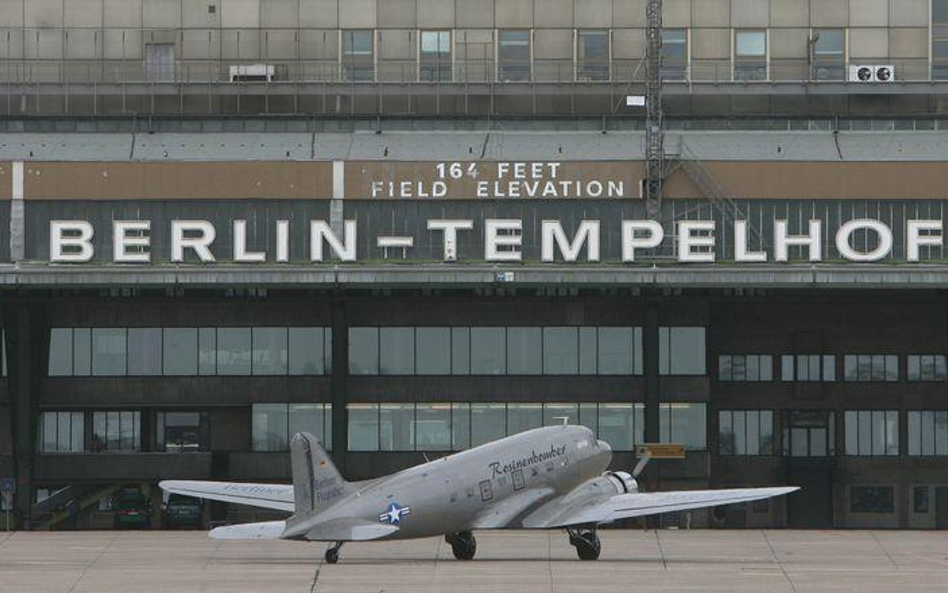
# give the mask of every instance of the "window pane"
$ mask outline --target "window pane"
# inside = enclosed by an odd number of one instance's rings
[[[451,449],[452,441],[451,404],[424,404],[420,403],[415,405],[415,428],[416,450],[447,451]]]
[[[667,407],[670,412],[670,439],[661,439],[665,442],[675,442],[683,444],[687,450],[702,451],[706,449],[706,405],[701,403],[673,403],[671,404],[662,404],[662,407]]]
[[[935,450],[934,453],[937,455],[948,455],[948,411],[941,410],[934,413]]]
[[[564,423],[563,419],[565,418],[567,424],[574,425],[579,424],[579,408],[578,404],[562,403],[548,403],[543,405],[543,422],[544,426],[560,425]]]
[[[379,432],[380,450],[385,451],[414,451],[414,437],[413,433],[414,423],[414,404],[380,404],[380,428]]]
[[[781,355],[781,377],[783,381],[794,381],[794,357],[791,355]]]
[[[579,330],[579,373],[583,375],[593,375],[598,372],[597,339],[598,329],[591,327],[581,327]]]
[[[748,455],[747,435],[748,429],[746,418],[746,413],[742,411],[734,412],[733,422],[733,426],[735,442],[735,454],[740,455]]]
[[[836,357],[833,355],[825,355],[821,358],[823,362],[822,367],[822,377],[823,381],[836,381]]]
[[[506,361],[504,328],[488,327],[476,327],[470,329],[471,343],[471,374],[478,375],[501,375],[506,373]]]
[[[542,404],[515,404],[511,403],[507,405],[507,436],[543,426],[543,419]]]
[[[169,376],[193,376],[198,374],[198,332],[196,328],[164,328],[163,333],[163,354],[162,358],[163,364],[163,374]]]
[[[598,332],[598,347],[599,375],[631,375],[633,371],[633,332],[631,327],[599,327]]]
[[[284,404],[253,404],[252,409],[252,442],[254,451],[275,451],[286,450],[288,446],[287,434],[288,420],[288,406]]]
[[[252,332],[252,371],[254,375],[285,375],[287,371],[287,327],[253,327]]]
[[[288,428],[281,449],[287,449],[292,438],[299,432],[308,432],[314,435],[325,446],[324,424],[326,420],[324,416],[324,404],[288,404],[287,424]]]
[[[498,73],[501,81],[529,81],[531,77],[530,51],[530,32],[526,30],[503,30],[499,31],[498,62],[499,66]]]
[[[735,47],[736,55],[740,57],[766,57],[766,35],[764,31],[736,31]]]
[[[126,374],[126,332],[124,328],[93,328],[92,333],[92,373],[96,376],[120,376]]]
[[[190,452],[205,451],[209,448],[207,420],[207,414],[202,412],[157,412],[158,446],[160,450],[171,452]]]
[[[773,411],[760,411],[761,442],[760,453],[762,455],[773,455]]]
[[[474,447],[506,436],[506,406],[502,403],[494,404],[471,404],[471,446]]]
[[[580,80],[603,81],[608,81],[610,76],[609,67],[610,62],[609,55],[609,39],[607,30],[579,30],[577,41],[577,76]]]
[[[216,351],[217,343],[216,328],[199,328],[198,332],[199,350],[199,375],[205,376],[217,374],[217,358]]]
[[[251,375],[251,328],[218,328],[217,335],[217,374],[222,376],[231,375]]]
[[[91,373],[91,363],[92,359],[91,348],[91,328],[73,328],[73,376],[89,376]]]
[[[916,411],[908,411],[908,443],[909,447],[908,452],[909,455],[921,455],[921,413]]]
[[[349,370],[352,375],[377,375],[379,371],[379,358],[378,327],[351,327],[349,331],[349,342],[348,346],[349,358]]]
[[[347,408],[348,416],[348,447],[350,451],[377,451],[379,447],[379,411],[378,404],[348,404]]]
[[[719,433],[718,441],[719,443],[719,455],[731,455],[735,454],[736,446],[733,424],[733,418],[734,412],[728,411],[719,411],[718,427]]]
[[[579,407],[579,424],[587,427],[595,434],[601,438],[599,431],[598,412],[598,405],[594,403],[581,403]]]
[[[158,328],[128,328],[128,374],[132,376],[153,376],[160,375],[162,371],[162,330]]]
[[[667,351],[668,361],[663,366],[660,361],[660,367],[668,368],[665,374],[676,375],[705,375],[705,329],[701,327],[667,327],[668,344]]]
[[[451,373],[455,375],[466,375],[470,374],[471,353],[470,349],[471,345],[470,328],[462,327],[453,327],[451,330],[451,354],[452,366]]]
[[[858,416],[856,411],[845,411],[844,417],[845,427],[845,455],[858,455],[859,450],[858,433]]]
[[[414,328],[408,327],[384,327],[379,329],[380,349],[380,375],[411,375],[415,373]]]
[[[542,373],[542,337],[541,328],[535,327],[508,327],[506,332],[507,336],[507,374],[514,375],[537,375]]]
[[[850,511],[854,513],[891,513],[894,509],[894,488],[890,486],[852,486],[851,490]]]
[[[451,333],[449,327],[419,327],[415,329],[417,375],[451,375]]]
[[[545,327],[543,331],[543,373],[550,375],[573,375],[578,374],[578,360],[579,356],[578,335],[578,327]]]
[[[52,377],[57,376],[68,376],[72,375],[73,334],[71,328],[50,328],[50,337],[48,371],[48,375]]]
[[[636,440],[633,403],[607,403],[600,404],[598,412],[599,438],[607,442],[615,451],[629,451],[634,450]]]
[[[457,403],[451,405],[452,421],[452,449],[456,451],[469,448],[471,444],[471,436],[470,431],[471,427],[470,404],[464,403]]]
[[[324,361],[324,329],[319,327],[289,327],[287,337],[288,344],[287,349],[288,358],[287,363],[289,375],[322,375],[326,373]]]

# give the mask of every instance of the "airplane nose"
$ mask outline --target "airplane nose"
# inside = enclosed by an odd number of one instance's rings
[[[598,446],[601,452],[606,453],[608,453],[612,451],[611,446],[606,442],[602,440],[598,440]]]

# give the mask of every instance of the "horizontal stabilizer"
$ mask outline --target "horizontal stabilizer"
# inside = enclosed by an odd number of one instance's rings
[[[267,522],[262,522],[219,527],[210,531],[209,536],[214,539],[225,540],[271,539],[279,539],[285,528],[285,521],[269,521]]]
[[[218,482],[178,480],[166,480],[158,484],[164,491],[197,498],[242,504],[250,506],[292,512],[294,508],[293,485]]]
[[[394,525],[351,518],[337,518],[313,526],[305,535],[305,539],[317,541],[363,541],[379,539],[397,532],[399,528]]]

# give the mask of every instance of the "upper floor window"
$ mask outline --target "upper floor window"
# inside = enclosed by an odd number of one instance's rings
[[[932,11],[931,24],[931,54],[932,58],[931,75],[932,80],[948,80],[948,0],[931,0]]]
[[[801,381],[806,382],[835,381],[836,365],[836,355],[802,354],[781,356],[781,380],[786,381]]]
[[[681,443],[688,451],[703,451],[707,449],[707,434],[706,403],[662,403],[659,408],[660,430],[660,443]]]
[[[531,34],[529,30],[500,30],[498,40],[498,79],[502,82],[522,82],[531,80]]]
[[[660,375],[704,375],[706,371],[705,338],[705,327],[659,327],[659,361]]]
[[[898,355],[844,355],[844,376],[846,381],[875,382],[879,381],[894,382],[899,380]]]
[[[767,32],[763,30],[734,30],[734,80],[767,80]]]
[[[794,457],[814,457],[835,456],[835,416],[833,411],[813,410],[793,410],[784,412],[782,419],[783,430],[781,446],[783,455]]]
[[[718,356],[718,377],[720,381],[771,381],[773,373],[773,361],[771,355],[752,355],[731,354]]]
[[[141,447],[140,438],[140,432],[141,420],[139,411],[96,411],[92,413],[93,427],[93,433],[91,447],[92,452],[107,451],[139,451]]]
[[[452,52],[451,31],[420,31],[419,80],[426,82],[452,82]]]
[[[945,355],[909,355],[907,358],[907,377],[909,381],[944,381],[948,380],[948,367]]]
[[[80,411],[48,411],[40,414],[38,430],[39,444],[39,450],[44,453],[65,452],[83,452],[85,448],[84,441],[84,413]]]
[[[898,411],[892,410],[885,411],[847,410],[845,414],[845,449],[846,455],[873,456],[895,456],[899,454]]]
[[[374,30],[342,30],[342,76],[344,81],[351,82],[371,82],[375,80]]]
[[[719,454],[724,455],[773,455],[773,412],[769,410],[721,410],[719,414]]]
[[[576,79],[582,81],[608,81],[610,77],[610,52],[609,31],[604,30],[577,30]]]
[[[944,410],[933,411],[927,410],[923,411],[908,411],[908,454],[914,456],[931,456],[935,455],[942,456],[948,455],[948,411]]]
[[[191,411],[158,411],[156,415],[156,447],[158,451],[173,452],[192,452],[207,451],[210,445],[209,440],[209,421],[207,412]]]
[[[290,440],[296,433],[306,431],[317,437],[324,449],[331,450],[331,405],[319,403],[276,404],[252,404],[252,450],[257,451],[284,451],[288,450]]]
[[[687,76],[688,58],[688,37],[686,29],[661,29],[661,77],[665,80],[685,80]]]
[[[837,28],[817,29],[813,31],[811,39],[812,49],[812,70],[811,77],[815,80],[843,80],[845,67],[845,41],[845,34],[843,29]]]
[[[150,82],[173,82],[175,79],[175,44],[171,43],[147,43],[145,46],[145,70],[146,80]]]

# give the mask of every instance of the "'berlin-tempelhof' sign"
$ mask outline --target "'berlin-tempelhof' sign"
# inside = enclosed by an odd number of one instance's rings
[[[97,232],[111,232],[112,262],[148,264],[155,259],[174,262],[197,261],[208,263],[217,261],[215,254],[217,231],[214,224],[205,220],[170,220],[169,253],[153,254],[151,248],[151,220],[113,221],[108,229],[96,229],[90,222],[81,220],[50,220],[49,261],[56,263],[84,263],[95,259],[94,237]],[[665,241],[673,241],[678,262],[714,262],[716,258],[716,222],[712,220],[689,220],[677,222],[676,236],[668,238],[662,225],[655,220],[606,221],[620,232],[619,252],[605,257],[633,263],[638,252],[662,247]],[[753,250],[748,246],[748,222],[739,219],[733,223],[733,260],[738,263],[787,262],[791,247],[803,253],[809,261],[818,262],[824,259],[827,247],[823,243],[823,222],[817,219],[809,220],[806,234],[789,234],[787,220],[773,220],[772,252]],[[558,220],[543,220],[539,228],[540,260],[546,262],[601,261],[601,220],[581,220],[569,234]],[[879,220],[866,218],[846,221],[833,232],[836,250],[843,259],[855,262],[874,262],[891,257],[894,240],[892,228]],[[335,231],[326,220],[311,220],[306,229],[310,261],[316,263],[331,259],[349,262],[357,261],[357,221],[344,220]],[[523,219],[484,219],[483,224],[483,260],[490,262],[516,262],[532,258],[524,256]],[[275,220],[275,248],[270,252],[250,249],[246,220],[233,220],[231,260],[239,263],[290,262],[290,228],[289,220]],[[904,228],[905,260],[920,261],[920,247],[942,246],[943,242],[943,221],[936,220],[906,220]],[[427,219],[427,232],[440,235],[444,261],[456,261],[459,234],[473,232],[476,221],[469,219]],[[379,235],[375,243],[380,247],[408,250],[414,247],[416,237]],[[874,236],[874,240],[858,242],[869,246],[862,250],[853,246],[856,233]]]

